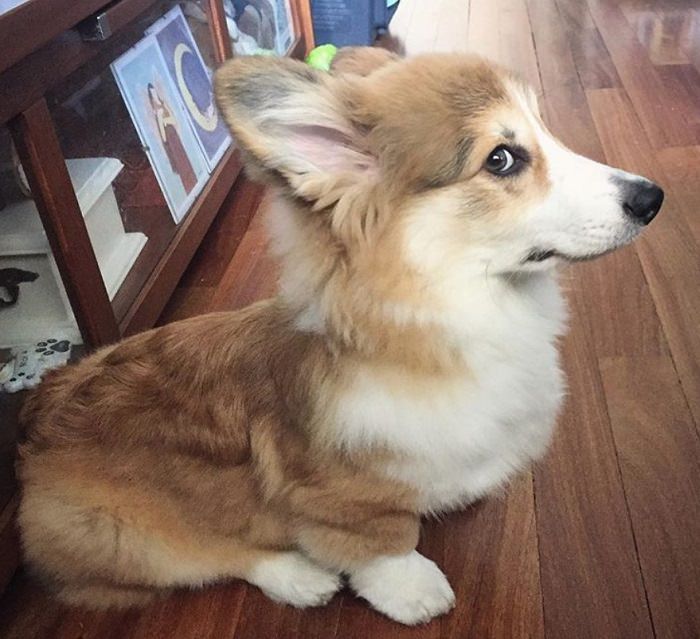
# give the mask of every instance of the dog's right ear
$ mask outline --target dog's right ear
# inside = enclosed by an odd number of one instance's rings
[[[321,201],[326,205],[333,204],[334,194],[371,176],[376,169],[376,160],[363,148],[361,131],[349,116],[347,104],[342,97],[343,80],[290,59],[254,56],[235,59],[222,66],[216,73],[215,89],[218,104],[237,141],[259,166],[282,177],[299,197],[312,201]]]

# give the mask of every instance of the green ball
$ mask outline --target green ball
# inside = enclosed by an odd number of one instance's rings
[[[332,62],[338,50],[337,47],[332,44],[325,44],[316,47],[310,51],[305,60],[309,66],[325,71],[329,71]]]

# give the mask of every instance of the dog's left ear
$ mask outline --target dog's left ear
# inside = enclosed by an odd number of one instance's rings
[[[289,59],[254,56],[235,59],[221,67],[216,74],[216,96],[221,111],[237,141],[259,167],[281,176],[298,196],[308,200],[332,204],[336,192],[368,178],[376,168],[376,161],[363,147],[360,128],[350,120],[347,103],[342,99],[344,80]]]

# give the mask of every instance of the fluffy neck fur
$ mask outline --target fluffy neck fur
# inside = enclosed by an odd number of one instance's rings
[[[361,224],[363,231],[341,241],[326,213],[313,211],[277,192],[271,199],[267,214],[273,253],[283,262],[279,294],[296,314],[298,329],[323,334],[336,352],[367,361],[434,375],[451,374],[468,369],[466,359],[470,341],[491,342],[497,348],[500,340],[515,330],[527,330],[520,317],[534,316],[541,323],[543,315],[551,315],[550,336],[561,332],[563,311],[554,277],[549,273],[525,274],[512,277],[485,277],[482,272],[450,294],[444,289],[438,292],[425,275],[410,267],[402,255],[402,240],[397,229],[382,225],[382,216],[375,212],[371,230]],[[351,262],[346,242],[354,242]]]

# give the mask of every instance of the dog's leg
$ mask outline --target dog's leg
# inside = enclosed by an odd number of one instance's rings
[[[410,625],[425,623],[434,617],[446,613],[454,607],[455,595],[446,577],[435,563],[414,550],[408,554],[380,556],[350,571],[350,583],[354,591],[379,611],[399,622]]]
[[[285,552],[269,553],[258,560],[245,578],[248,582],[258,587],[273,600],[299,607],[319,606],[327,603],[341,586],[340,573],[324,569],[299,552]]]
[[[435,564],[416,551],[420,524],[418,515],[412,512],[383,508],[368,496],[367,501],[344,503],[337,498],[334,512],[316,512],[317,519],[312,524],[308,520],[299,534],[298,543],[305,553],[320,564],[342,570],[349,575],[351,588],[361,597],[367,600],[374,608],[399,622],[410,625],[427,622],[434,617],[447,612],[454,606],[454,594],[445,576]],[[338,521],[337,513],[344,513],[346,520],[344,525]]]
[[[109,508],[102,503],[89,503],[88,495],[71,493],[65,485],[57,496],[53,487],[27,485],[20,513],[20,522],[27,561],[61,599],[70,603],[95,608],[122,607],[145,603],[154,597],[174,588],[196,588],[210,583],[238,578],[258,586],[274,599],[302,607],[325,603],[340,586],[339,572],[326,571],[299,553],[259,547],[253,536],[246,540],[208,532],[204,526],[193,527],[164,503],[160,509],[153,503],[149,512],[132,503],[111,486]],[[284,539],[266,540],[275,548],[289,548]],[[109,489],[102,483],[103,492]]]

